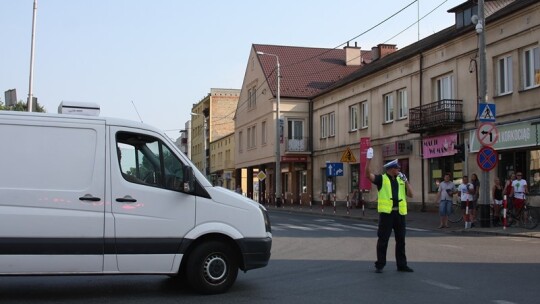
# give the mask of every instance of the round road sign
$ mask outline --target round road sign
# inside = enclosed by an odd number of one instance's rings
[[[493,148],[489,147],[482,147],[479,151],[477,155],[477,163],[480,168],[484,171],[490,171],[497,165],[498,159],[498,154]]]
[[[476,132],[477,137],[480,143],[484,146],[491,146],[497,142],[499,135],[499,133],[497,128],[493,123],[485,122],[487,123],[482,123],[478,128]]]

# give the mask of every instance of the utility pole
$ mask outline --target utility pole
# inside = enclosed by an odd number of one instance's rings
[[[484,11],[484,0],[478,0],[478,22],[476,25],[476,30],[478,34],[479,65],[479,94],[478,98],[479,104],[487,104],[487,93],[486,48],[485,35],[486,29]],[[478,202],[480,210],[481,227],[485,226],[486,216],[487,218],[487,227],[490,227],[489,218],[489,205],[490,193],[489,172],[482,170],[482,178],[480,182],[480,186],[481,192],[479,192],[481,198]]]

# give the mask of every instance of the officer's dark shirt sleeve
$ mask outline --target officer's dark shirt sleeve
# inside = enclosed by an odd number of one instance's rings
[[[371,182],[377,186],[377,190],[380,190],[382,186],[382,175],[375,175],[375,178],[373,182]]]

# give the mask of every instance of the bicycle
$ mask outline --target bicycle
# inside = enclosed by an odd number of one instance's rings
[[[451,211],[448,217],[448,221],[451,223],[458,223],[462,221],[463,219],[463,212],[461,208],[461,202],[458,200],[453,200],[452,202]]]
[[[536,210],[531,207],[527,201],[518,213],[519,214],[515,214],[515,210],[509,208],[506,212],[506,227],[509,227],[517,223],[518,226],[529,230],[533,229],[537,227],[539,223],[539,217]],[[501,210],[501,219],[503,218],[504,210]]]

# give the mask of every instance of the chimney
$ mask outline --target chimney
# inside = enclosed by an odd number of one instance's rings
[[[345,61],[346,66],[360,66],[362,62],[361,53],[361,48],[357,46],[357,42],[355,42],[355,46],[354,47],[350,47],[348,42],[347,41],[347,46],[344,47],[346,58],[346,63]]]
[[[371,56],[371,60],[374,61],[379,59],[380,57],[380,51],[378,47],[372,47]]]
[[[382,58],[398,50],[395,44],[379,44],[378,46],[380,58]]]

